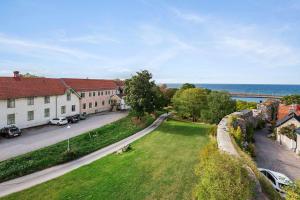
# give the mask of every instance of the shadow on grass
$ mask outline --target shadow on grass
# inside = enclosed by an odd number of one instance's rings
[[[184,122],[174,122],[170,121],[172,122],[164,122],[167,124],[163,124],[159,129],[160,132],[168,134],[174,134],[186,136],[203,135],[208,135],[208,131],[211,127],[208,125],[202,125],[185,123],[187,124],[185,126]]]

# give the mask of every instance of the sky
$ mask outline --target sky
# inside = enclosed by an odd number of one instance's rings
[[[0,5],[0,76],[12,76],[12,71],[18,70],[22,73],[30,73],[42,76],[53,77],[104,78],[108,79],[115,78],[126,79],[138,71],[146,69],[152,73],[154,80],[158,83],[240,83],[283,84],[300,84],[300,0],[194,0],[177,1],[149,0],[86,0],[82,1],[66,0],[1,0]]]

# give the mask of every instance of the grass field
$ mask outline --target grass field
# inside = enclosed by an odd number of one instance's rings
[[[103,200],[126,199],[134,200],[149,199],[177,199],[179,200],[192,198],[192,190],[196,183],[197,179],[194,173],[195,166],[198,162],[200,149],[208,143],[209,139],[208,133],[212,126],[208,125],[174,121],[171,120],[164,123],[155,131],[132,144],[132,150],[118,155],[114,154],[110,155],[91,164],[78,169],[61,177],[19,193],[13,194],[3,199],[20,199],[24,200],[28,199],[99,199]]]

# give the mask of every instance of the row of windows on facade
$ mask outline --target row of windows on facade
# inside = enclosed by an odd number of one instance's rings
[[[7,102],[7,108],[15,108],[15,99],[8,99]],[[34,105],[34,97],[28,97],[27,100],[27,105]],[[44,98],[44,102],[45,104],[49,104],[50,102],[50,96],[45,96]],[[67,95],[67,101],[70,101],[71,99],[71,95],[69,92]]]
[[[94,103],[94,107],[97,107],[98,106],[98,102],[96,100]],[[93,107],[93,103],[90,102],[89,104],[89,108],[92,108]],[[83,109],[86,109],[86,103],[83,104]],[[103,99],[102,104],[103,107],[105,105],[105,101]],[[111,100],[110,101],[109,99],[108,104],[111,104]]]
[[[7,117],[7,124],[10,125],[15,124],[15,114],[8,114]],[[34,111],[28,111],[27,114],[27,121],[31,121],[34,120]],[[44,116],[45,118],[49,118],[50,116],[50,108],[46,108],[45,110],[44,108]],[[61,106],[61,114],[65,114],[66,112],[66,106]],[[72,105],[71,107],[71,111],[74,112],[76,111],[76,105]]]
[[[96,94],[99,96],[103,96],[104,94],[107,95],[114,94],[114,93],[113,89],[112,91],[108,90],[110,91],[104,91],[106,92],[102,91],[101,92],[99,91],[97,92],[93,91],[95,92],[90,92],[88,93],[89,97],[90,97],[94,96],[95,98]],[[81,95],[82,98],[84,98],[86,93],[84,92],[82,92]]]

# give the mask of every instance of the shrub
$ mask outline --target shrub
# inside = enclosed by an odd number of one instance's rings
[[[238,159],[226,154],[219,152],[214,143],[211,143],[200,152],[200,162],[196,169],[196,174],[199,178],[198,183],[194,191],[195,199],[203,199],[208,200],[212,199],[225,200],[238,200],[253,199],[254,195],[254,184],[248,176],[248,171],[244,168],[242,163]]]
[[[298,181],[300,180],[296,181],[294,185],[286,187],[285,190],[286,188],[286,200],[299,200],[300,198],[300,181]]]

